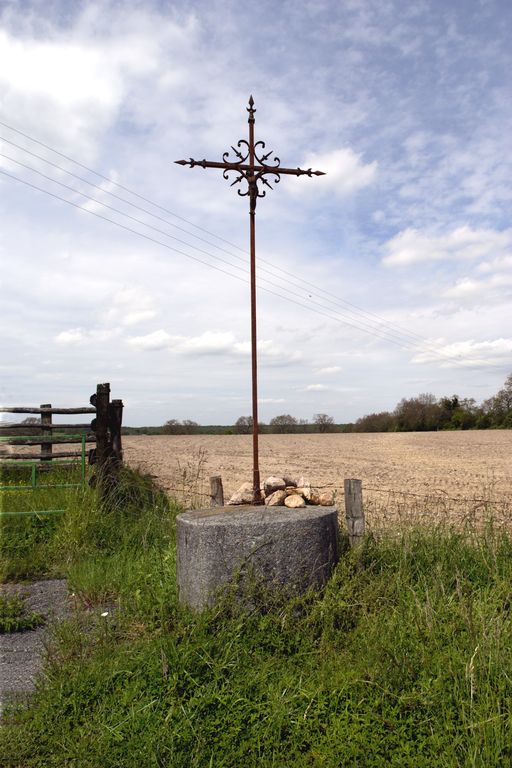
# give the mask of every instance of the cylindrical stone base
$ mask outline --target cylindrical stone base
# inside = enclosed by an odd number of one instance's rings
[[[234,577],[243,579],[248,574],[269,586],[295,593],[301,592],[312,586],[319,587],[327,581],[339,557],[339,528],[336,507],[307,506],[296,510],[282,507],[246,506],[240,507],[227,507],[189,511],[177,516],[177,577],[180,601],[196,610],[212,605],[219,590]]]

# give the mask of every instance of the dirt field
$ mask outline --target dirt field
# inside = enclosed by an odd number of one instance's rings
[[[271,474],[283,474],[308,478],[313,486],[335,489],[338,507],[343,507],[343,478],[358,478],[362,480],[367,520],[376,527],[393,523],[397,518],[410,520],[425,515],[433,519],[447,518],[454,521],[481,520],[492,514],[499,524],[506,525],[512,517],[512,430],[492,431],[372,434],[260,435],[260,465],[262,479]],[[252,480],[252,444],[250,436],[229,435],[225,436],[132,436],[123,438],[126,463],[153,475],[170,494],[193,506],[209,506],[209,476],[218,474],[222,476],[226,499],[243,482]]]

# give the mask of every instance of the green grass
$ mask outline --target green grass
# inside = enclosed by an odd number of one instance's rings
[[[29,579],[39,577],[61,576],[65,574],[65,564],[63,560],[60,543],[62,528],[62,518],[73,512],[67,519],[77,520],[74,510],[80,509],[81,520],[95,507],[95,498],[89,488],[77,486],[82,478],[78,462],[74,467],[55,467],[50,471],[37,470],[37,488],[31,489],[31,469],[26,467],[0,465],[0,483],[5,487],[0,492],[0,575],[0,581]],[[56,485],[68,487],[54,487]]]
[[[506,534],[489,528],[475,536],[442,528],[409,530],[395,539],[369,537],[361,548],[345,553],[325,591],[288,600],[252,584],[244,609],[229,592],[211,609],[195,616],[178,604],[175,579],[175,508],[144,479],[128,472],[110,505],[99,509],[91,491],[84,492],[74,513],[65,515],[46,536],[53,567],[66,574],[82,609],[55,630],[44,676],[28,709],[12,710],[0,732],[1,768],[157,768],[347,767],[362,768],[512,767],[512,542]],[[12,574],[15,563],[3,566]]]
[[[0,594],[0,634],[19,632],[34,629],[44,623],[44,617],[39,613],[27,610],[24,599],[20,596],[7,597]]]

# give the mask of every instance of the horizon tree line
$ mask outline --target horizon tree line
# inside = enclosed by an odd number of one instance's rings
[[[315,413],[311,422],[302,418],[297,418],[290,414],[280,414],[272,418],[268,424],[259,423],[259,432],[282,434],[288,433],[369,432],[398,432],[505,428],[512,429],[512,372],[507,378],[503,386],[495,395],[478,405],[474,398],[463,398],[456,394],[439,398],[431,393],[423,393],[411,398],[402,398],[393,410],[370,413],[350,423],[336,424],[333,417],[325,413]],[[207,428],[188,418],[182,421],[171,419],[165,423],[161,430],[163,434],[196,434]],[[252,433],[252,416],[240,416],[232,426],[218,428],[226,433],[247,434]]]

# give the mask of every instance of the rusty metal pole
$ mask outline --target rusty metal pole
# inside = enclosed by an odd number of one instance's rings
[[[191,159],[174,161],[180,165],[185,166],[217,169],[222,170],[224,179],[231,180],[230,174],[235,173],[236,177],[231,186],[247,182],[247,191],[237,190],[240,196],[249,196],[250,206],[250,272],[251,294],[251,333],[252,379],[253,446],[253,501],[260,504],[263,500],[260,487],[258,443],[257,357],[256,308],[256,279],[255,218],[257,198],[266,196],[265,187],[273,189],[268,177],[273,180],[274,184],[278,183],[282,175],[305,176],[311,177],[326,175],[322,172],[309,169],[281,167],[279,158],[275,156],[269,160],[274,153],[271,151],[261,154],[265,148],[265,141],[254,141],[255,109],[252,94],[247,109],[249,113],[249,142],[243,139],[238,141],[236,146],[230,146],[237,160],[229,161],[230,152],[223,153],[223,162]]]
[[[255,165],[254,128],[254,102],[251,95],[249,102],[249,116],[248,120],[249,126],[249,163],[250,169],[248,175],[250,210],[250,269],[251,291],[251,348],[252,370],[252,408],[253,430],[253,502],[257,504],[263,501],[260,485],[259,454],[258,400],[257,383],[257,327],[256,304],[256,257],[255,234],[255,223],[257,188],[254,169]]]

